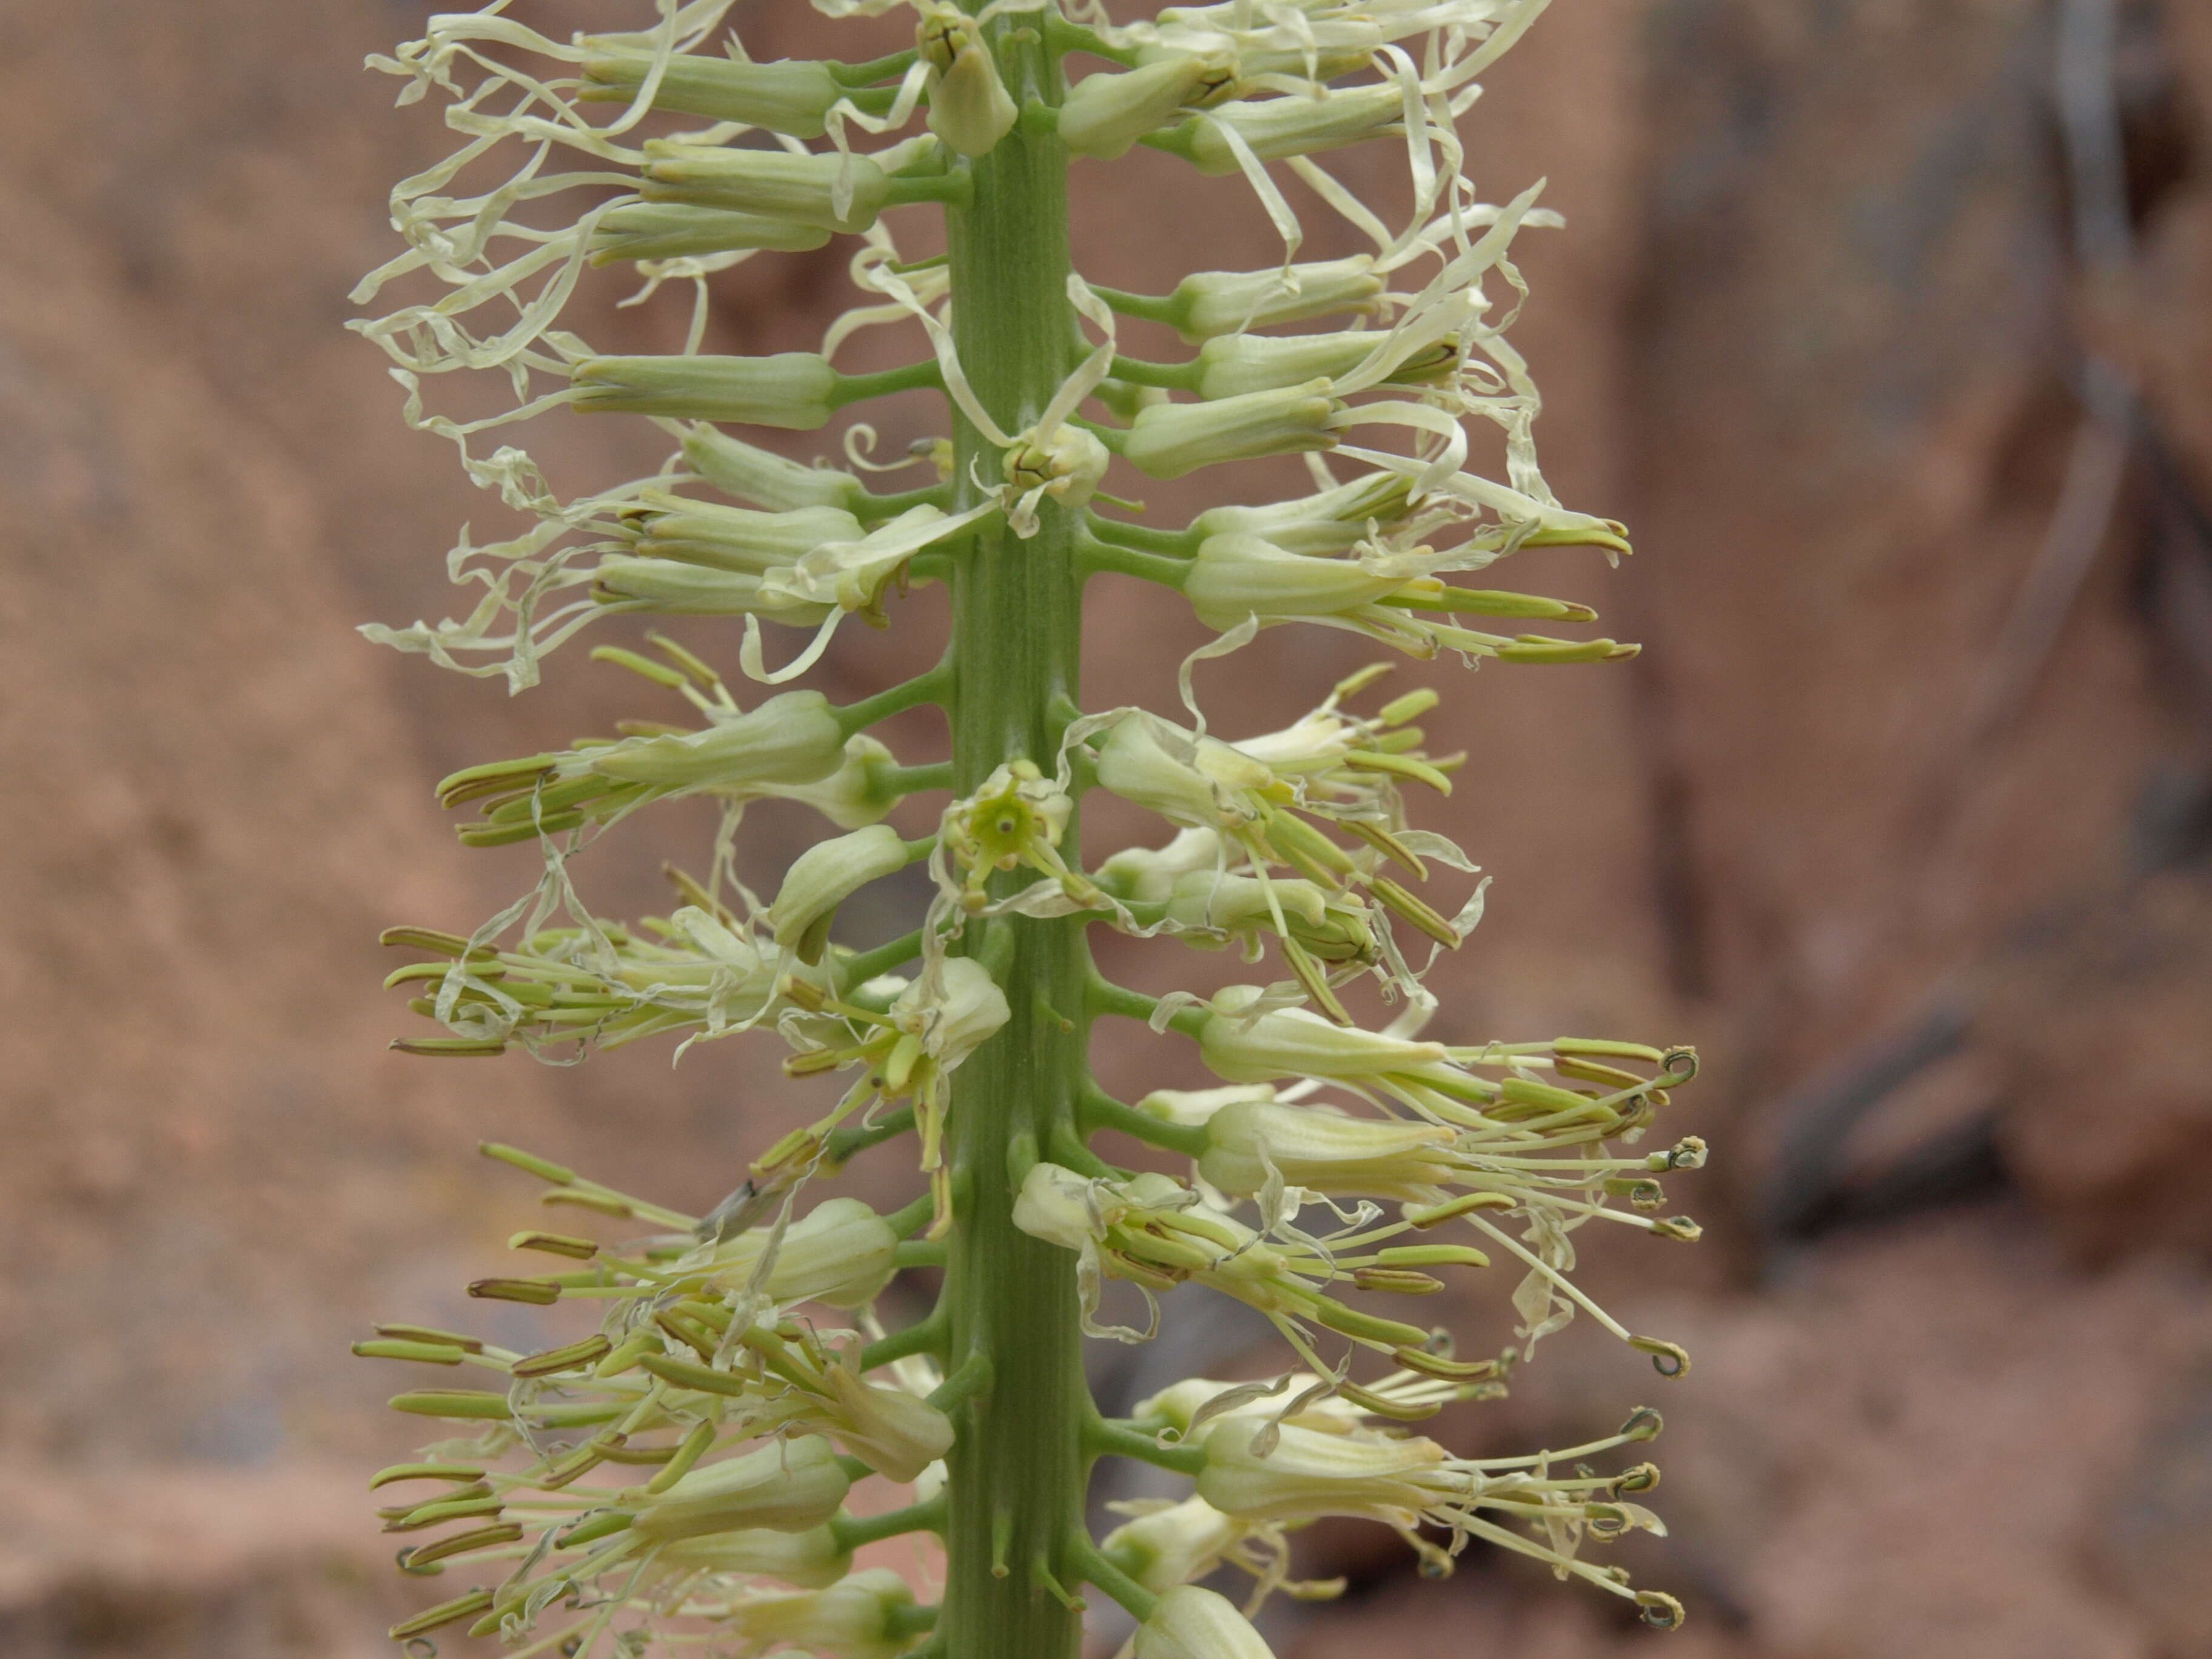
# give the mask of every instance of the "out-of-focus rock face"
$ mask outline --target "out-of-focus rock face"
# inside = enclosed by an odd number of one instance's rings
[[[1682,0],[1653,9],[1651,246],[1635,384],[1644,490],[1636,592],[1662,642],[1649,667],[1684,842],[1679,875],[1705,932],[1681,970],[1738,1010],[1766,1082],[1784,1078],[2025,908],[2055,899],[2108,859],[2151,725],[2136,635],[2116,580],[2100,581],[2075,617],[2014,746],[1994,758],[1965,752],[1976,684],[2051,509],[2074,416],[2063,387],[2063,276],[2045,100],[2051,59],[2042,8],[1966,3],[1852,9]]]
[[[2141,1249],[2203,1250],[2212,1228],[2193,1174],[2212,1100],[2206,882],[2181,864],[2136,882],[2123,829],[2154,761],[2185,780],[2208,754],[2189,606],[2212,607],[2155,510],[2122,515],[2044,674],[1998,742],[1969,743],[1977,688],[2049,519],[2078,417],[2064,387],[2079,332],[2130,368],[2182,477],[2212,492],[2212,185],[2189,150],[2212,112],[2212,12],[2130,6],[2132,75],[2148,50],[2171,146],[2128,278],[2085,299],[2069,275],[2047,115],[2048,11],[2025,0],[1650,0],[1641,35],[1628,8],[1557,6],[1492,76],[1469,133],[1490,198],[1546,173],[1571,227],[1528,241],[1534,299],[1516,335],[1547,391],[1544,459],[1565,499],[1634,520],[1640,553],[1618,578],[1572,554],[1525,555],[1510,583],[1587,599],[1648,652],[1631,670],[1419,672],[1451,698],[1428,726],[1485,763],[1440,816],[1498,879],[1481,934],[1439,977],[1457,1038],[1590,1029],[1698,1041],[1710,1064],[1674,1127],[1711,1133],[1721,1156],[1672,1194],[1739,1244],[1592,1248],[1592,1285],[1632,1326],[1688,1340],[1697,1370],[1670,1386],[1583,1322],[1455,1433],[1497,1452],[1587,1438],[1640,1396],[1666,1409],[1668,1542],[1623,1559],[1692,1608],[1672,1654],[1810,1659],[2194,1655],[2212,1519],[2201,1279]],[[384,923],[472,924],[531,879],[530,860],[457,850],[427,797],[440,772],[646,713],[577,653],[522,699],[359,646],[350,623],[447,613],[439,558],[460,522],[501,523],[439,440],[405,432],[378,354],[342,331],[347,287],[390,252],[383,192],[447,147],[430,104],[397,114],[359,58],[415,29],[420,8],[85,0],[15,31],[0,324],[1,705],[14,810],[0,853],[0,987],[12,1014],[0,1163],[0,1644],[25,1655],[368,1653],[397,1602],[357,1471],[409,1442],[374,1407],[394,1383],[342,1349],[374,1316],[468,1321],[459,1291],[529,1213],[520,1183],[480,1181],[462,1156],[479,1134],[525,1142],[681,1205],[711,1204],[754,1150],[816,1101],[747,1049],[621,1053],[573,1072],[397,1060],[380,1044],[407,1017],[374,988]],[[1759,1186],[1778,1126],[1755,1109],[1957,971],[1972,1006],[1957,1060],[1868,1139],[1997,1104],[1996,1145],[2027,1203],[1809,1249],[1762,1287],[1725,1195]],[[1364,1600],[1283,1633],[1286,1656],[1459,1644],[1598,1656],[1647,1642],[1596,1595],[1471,1556],[1449,1587],[1382,1577],[1396,1553],[1317,1530],[1316,1570],[1370,1573]],[[1194,252],[1159,230],[1160,192],[1190,182],[1164,156],[1079,167],[1079,258],[1099,279],[1165,289]],[[807,348],[848,295],[838,251],[746,264],[719,283],[710,338],[729,351]],[[1283,629],[1199,680],[1219,731],[1278,726],[1372,653],[1343,636]],[[1173,661],[1203,635],[1149,592],[1097,583],[1088,700],[1171,705]],[[577,868],[595,901],[621,914],[658,904],[657,859],[697,860],[708,824],[672,811]],[[606,477],[658,461],[638,423],[575,419],[532,434],[551,465]],[[1239,179],[1196,187],[1207,265],[1259,268],[1278,250]],[[913,631],[841,652],[829,688],[853,696],[928,659],[935,600]],[[794,0],[735,14],[760,57],[823,51],[830,27]],[[602,283],[584,331],[612,349],[671,349],[683,307],[617,312]],[[1186,1079],[1158,1044],[1100,1056],[1117,1090]],[[805,826],[758,814],[750,855],[772,882]],[[1310,257],[1354,252],[1357,236],[1316,215]],[[1353,155],[1336,170],[1363,189],[1395,163]],[[556,33],[606,15],[581,3],[548,10]],[[1181,485],[1150,492],[1167,512],[1204,504]],[[887,449],[919,431],[903,408],[884,420]]]
[[[2008,1070],[2006,1153],[2021,1182],[2069,1237],[2101,1261],[2154,1247],[2212,1249],[2212,1206],[2205,1197],[2203,1152],[2212,1128],[2212,883],[2175,873],[2155,879],[2065,933],[2063,948],[2027,951],[2007,963],[1984,1016],[1985,1040],[2004,1054]]]

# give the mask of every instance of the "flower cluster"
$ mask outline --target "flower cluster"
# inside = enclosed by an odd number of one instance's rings
[[[563,1260],[565,1271],[475,1280],[471,1297],[541,1305],[574,1302],[598,1310],[593,1334],[532,1353],[517,1352],[460,1333],[386,1324],[356,1354],[481,1374],[495,1387],[413,1389],[391,1401],[403,1413],[477,1426],[477,1433],[425,1447],[422,1461],[382,1470],[371,1485],[414,1486],[418,1497],[380,1513],[394,1534],[463,1522],[463,1528],[402,1549],[402,1569],[418,1574],[501,1564],[501,1581],[432,1608],[394,1629],[403,1638],[459,1622],[534,1650],[572,1643],[586,1651],[625,1607],[647,1621],[703,1620],[744,1640],[789,1639],[806,1629],[872,1632],[873,1651],[898,1652],[928,1624],[896,1575],[848,1574],[855,1544],[927,1522],[927,1500],[895,1522],[854,1518],[843,1506],[856,1478],[922,1483],[953,1441],[943,1402],[959,1396],[925,1361],[890,1356],[856,1332],[825,1332],[792,1316],[809,1304],[839,1311],[866,1308],[895,1273],[909,1217],[884,1218],[853,1198],[830,1198],[799,1217],[750,1183],[707,1218],[694,1218],[636,1199],[514,1148],[487,1144],[485,1152],[546,1181],[545,1201],[663,1230],[616,1247],[563,1232],[520,1232],[512,1247]],[[809,1593],[767,1590],[763,1578]]]
[[[1427,686],[1365,701],[1392,664],[1362,670],[1279,729],[1232,739],[1210,729],[1193,676],[1273,626],[1346,629],[1407,657],[1524,665],[1627,659],[1582,603],[1455,581],[1533,549],[1630,550],[1621,526],[1559,504],[1536,462],[1537,389],[1506,335],[1524,295],[1516,240],[1559,222],[1528,191],[1486,203],[1466,178],[1455,122],[1546,0],[1223,0],[1117,21],[1097,0],[812,0],[825,16],[905,17],[911,43],[860,61],[754,61],[725,26],[735,0],[642,0],[570,40],[543,33],[528,0],[494,0],[374,60],[410,103],[438,95],[460,148],[392,193],[401,252],[356,291],[402,301],[355,326],[388,356],[410,426],[444,436],[515,522],[447,556],[467,614],[366,634],[520,692],[586,627],[720,629],[743,682],[665,633],[592,650],[689,710],[455,772],[437,787],[467,847],[534,847],[543,879],[474,931],[394,927],[422,1055],[574,1058],[651,1038],[775,1037],[789,1077],[838,1083],[703,1217],[654,1206],[507,1146],[483,1149],[625,1237],[526,1230],[511,1242],[556,1267],[475,1280],[474,1298],[566,1309],[557,1338],[530,1352],[428,1326],[384,1325],[356,1352],[485,1384],[402,1392],[397,1410],[465,1427],[374,1478],[407,1573],[483,1580],[392,1630],[496,1637],[515,1658],[635,1659],[656,1647],[842,1659],[1074,1650],[1086,1586],[1130,1612],[1134,1659],[1266,1659],[1253,1618],[1272,1594],[1325,1598],[1341,1585],[1291,1577],[1288,1532],[1327,1516],[1389,1525],[1437,1573],[1473,1545],[1520,1552],[1676,1626],[1681,1607],[1591,1553],[1660,1522],[1641,1502],[1657,1471],[1589,1463],[1657,1434],[1656,1413],[1565,1449],[1472,1460],[1408,1426],[1503,1394],[1547,1334],[1583,1311],[1677,1377],[1688,1356],[1605,1312],[1573,1279],[1584,1224],[1693,1242],[1661,1183],[1704,1162],[1701,1140],[1638,1150],[1697,1066],[1692,1050],[1597,1039],[1449,1042],[1426,974],[1479,925],[1487,884],[1455,841],[1414,821],[1468,763],[1431,746]],[[1107,287],[1067,263],[1066,180],[1141,145],[1255,196],[1284,243],[1267,269],[1194,270],[1163,295]],[[1084,1394],[1079,1334],[1141,1342],[1179,1285],[1256,1309],[1288,1352],[1273,1381],[1188,1380],[1110,1418]],[[1080,592],[1092,575],[1155,583],[1216,636],[1182,666],[1180,712],[1079,707]],[[720,272],[836,242],[860,297],[811,349],[744,356],[707,350]],[[635,813],[689,797],[716,804],[719,832],[669,915],[626,925],[595,915],[577,885],[580,857]],[[950,593],[952,643],[936,669],[849,704],[798,687],[846,622],[910,627],[907,593],[934,582]],[[537,418],[650,421],[671,447],[648,476],[566,494],[506,431]],[[1279,963],[1278,979],[1154,998],[1108,982],[1088,955],[1092,928]],[[692,297],[680,351],[604,350],[571,330],[571,301],[605,269]],[[1151,524],[1115,482],[1302,456],[1306,492]],[[1110,1016],[1188,1042],[1221,1086],[1113,1098],[1087,1068],[1091,1026]],[[945,425],[884,459],[873,426],[847,422],[836,456],[805,463],[725,428],[811,434],[898,393],[941,398]],[[744,809],[763,799],[807,807],[829,826],[763,899],[738,878]],[[1075,1520],[1097,1455],[1141,1459],[1189,1480],[1095,1541]],[[1468,1358],[1421,1299],[1477,1284],[1494,1261],[1516,1267],[1511,1337]],[[855,1157],[907,1143],[921,1190],[893,1214],[818,1189]],[[1326,168],[1326,156],[1376,143],[1404,155],[1411,205],[1394,225]],[[854,946],[849,900],[926,865],[911,932]],[[854,1551],[908,1533],[945,1544],[942,1603]],[[1152,816],[1159,833],[1096,857],[1079,821],[1093,789]],[[1364,252],[1310,261],[1286,178],[1364,239]],[[901,762],[876,728],[925,707],[946,717],[950,757]],[[468,421],[431,408],[440,376],[486,371],[507,398]],[[1189,1164],[1187,1177],[1119,1167],[1091,1143],[1110,1129]],[[902,1268],[943,1271],[936,1309],[887,1330]],[[902,332],[908,361],[856,373],[847,343],[868,330]],[[1136,323],[1188,349],[1162,362],[1123,349]],[[1109,1280],[1151,1309],[1142,1330],[1108,1322]],[[912,1489],[888,1512],[848,1498],[870,1480]],[[1251,1581],[1241,1607],[1200,1581],[1232,1571]],[[772,665],[770,625],[811,637]]]

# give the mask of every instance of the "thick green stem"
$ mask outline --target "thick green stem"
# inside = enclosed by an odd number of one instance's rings
[[[1117,1130],[1152,1146],[1195,1158],[1201,1157],[1211,1148],[1210,1138],[1203,1126],[1176,1124],[1154,1118],[1106,1094],[1094,1085],[1087,1088],[1080,1110],[1085,1133],[1108,1129]]]
[[[1004,954],[1011,1020],[956,1073],[948,1133],[954,1215],[946,1271],[947,1367],[955,1371],[975,1355],[991,1361],[990,1383],[954,1410],[958,1438],[948,1458],[947,1581],[939,1634],[950,1659],[1072,1659],[1080,1648],[1080,1618],[1063,1585],[1081,1580],[1085,1413],[1075,1256],[1014,1227],[1012,1152],[1053,1146],[1070,1135],[1085,1073],[1085,1022],[1048,1017],[1046,1010],[1080,1014],[1090,968],[1080,921],[1005,917],[970,924],[963,949],[991,961]],[[1034,425],[1064,377],[1076,322],[1067,301],[1066,154],[1056,137],[1022,125],[972,165],[969,204],[947,210],[957,349],[979,400],[1006,432]],[[951,701],[955,792],[971,793],[1003,763],[1027,757],[1049,774],[1057,757],[1053,709],[1077,695],[1080,627],[1077,515],[1047,500],[1037,534],[1021,540],[1000,520],[981,528],[951,579],[956,688]],[[987,26],[1004,81],[1018,104],[1057,105],[1062,90],[1057,57],[1029,13],[1014,12]],[[973,477],[1000,476],[1000,455],[963,421],[957,425],[955,471],[963,508],[980,499]]]

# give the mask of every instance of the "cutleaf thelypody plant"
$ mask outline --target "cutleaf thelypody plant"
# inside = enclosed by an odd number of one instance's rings
[[[1438,699],[1355,674],[1279,731],[1233,740],[1208,729],[1185,668],[1179,713],[1082,707],[1077,660],[1085,580],[1109,571],[1179,591],[1226,655],[1262,628],[1300,622],[1356,631],[1403,655],[1549,665],[1624,657],[1632,647],[1524,630],[1594,619],[1577,604],[1449,581],[1539,545],[1626,551],[1620,526],[1559,506],[1535,462],[1536,390],[1504,336],[1536,191],[1486,205],[1464,175],[1454,121],[1545,0],[1230,0],[1116,24],[1095,0],[815,0],[830,15],[914,11],[912,47],[869,62],[754,63],[721,27],[732,0],[663,0],[630,31],[552,40],[498,1],[376,61],[412,100],[441,94],[464,147],[392,196],[404,249],[357,297],[403,278],[434,295],[358,325],[394,358],[410,423],[453,439],[471,477],[523,516],[520,534],[450,556],[470,613],[371,636],[523,690],[551,650],[606,615],[725,618],[744,675],[778,688],[807,671],[848,614],[885,625],[916,583],[950,588],[952,637],[937,670],[853,706],[796,689],[740,699],[708,661],[656,634],[654,655],[599,647],[693,712],[457,773],[440,787],[469,844],[536,843],[544,880],[471,935],[398,928],[430,1054],[574,1054],[659,1035],[783,1042],[788,1072],[844,1080],[817,1121],[763,1152],[730,1198],[703,1217],[671,1212],[506,1146],[485,1151],[547,1182],[544,1196],[637,1237],[517,1236],[560,1270],[477,1281],[478,1297],[595,1306],[597,1334],[526,1355],[447,1331],[388,1325],[360,1352],[489,1383],[403,1393],[400,1410],[473,1425],[376,1482],[440,1483],[384,1511],[410,1571],[476,1581],[392,1634],[460,1629],[577,1659],[693,1639],[725,1651],[1039,1659],[1075,1653],[1086,1587],[1127,1607],[1142,1659],[1264,1654],[1246,1616],[1286,1579],[1285,1530],[1325,1515],[1382,1521],[1439,1571],[1473,1539],[1535,1557],[1673,1626],[1679,1605],[1589,1554],[1656,1517],[1633,1500],[1656,1472],[1605,1456],[1657,1433],[1648,1408],[1588,1446],[1470,1460],[1407,1429],[1450,1401],[1487,1396],[1579,1307],[1675,1376],[1687,1357],[1617,1323],[1572,1282],[1575,1231],[1599,1219],[1674,1239],[1658,1176],[1702,1162],[1700,1143],[1632,1150],[1695,1063],[1689,1050],[1582,1038],[1458,1044],[1428,1039],[1425,969],[1477,923],[1483,889],[1439,903],[1422,884],[1474,868],[1443,834],[1410,826],[1407,794],[1448,795],[1458,757],[1430,755],[1415,720]],[[1069,166],[1143,145],[1250,183],[1285,244],[1271,269],[1194,271],[1162,295],[1088,283],[1068,258]],[[1295,1356],[1272,1382],[1188,1381],[1109,1419],[1084,1385],[1084,1337],[1143,1340],[1168,1290],[1194,1282],[1259,1310]],[[865,298],[811,354],[704,355],[709,277],[744,259],[843,240]],[[631,812],[695,793],[721,803],[723,833],[672,915],[627,927],[592,916],[571,879],[574,854]],[[674,446],[653,477],[563,497],[522,451],[477,435],[554,410],[653,420]],[[944,394],[949,436],[920,447],[921,487],[878,492],[869,428],[847,433],[848,467],[793,463],[726,428],[819,429],[853,404],[923,387]],[[610,357],[561,325],[573,289],[607,264],[696,293],[685,351]],[[1157,479],[1243,459],[1301,454],[1311,491],[1161,526],[1101,489],[1116,460]],[[1085,945],[1098,927],[1274,962],[1261,983],[1155,1000],[1103,981]],[[1092,1022],[1107,1016],[1190,1043],[1223,1086],[1113,1100],[1085,1065]],[[735,879],[730,856],[746,801],[804,801],[834,825],[763,904]],[[1408,1300],[1510,1257],[1516,1346],[1468,1358]],[[864,951],[828,942],[843,899],[923,860],[936,895],[918,932]],[[1094,1541],[1083,1522],[1089,1469],[1110,1455],[1177,1471],[1193,1489]],[[896,1142],[921,1171],[914,1203],[888,1216],[819,1187],[864,1150]],[[1403,151],[1413,209],[1393,226],[1316,159],[1352,143]],[[1094,787],[1158,815],[1166,839],[1085,861],[1077,812]],[[928,1530],[948,1553],[941,1607],[852,1556],[866,1541]],[[1373,242],[1369,254],[1304,262],[1285,172]],[[425,380],[460,369],[505,374],[514,408],[465,424],[428,411]],[[834,361],[856,330],[905,327],[923,349],[908,368],[850,374]],[[872,729],[925,703],[945,712],[950,757],[895,757]],[[943,1267],[934,1312],[886,1333],[873,1304],[899,1270]],[[1192,1161],[1188,1180],[1113,1167],[1089,1142],[1110,1128]],[[1191,349],[1164,362],[1121,349],[1126,319],[1166,325]],[[906,1507],[860,1517],[845,1498],[867,1476],[912,1484]],[[935,834],[909,841],[883,821],[901,799],[943,797]],[[1382,1030],[1357,1021],[1342,994],[1368,978],[1398,1010]],[[893,228],[941,216],[945,253],[902,258]],[[1468,421],[1501,434],[1503,483],[1471,465]],[[1194,1582],[1228,1565],[1256,1581],[1244,1610]],[[1145,1330],[1109,1322],[1107,1279],[1151,1308]],[[775,667],[777,629],[811,639]]]

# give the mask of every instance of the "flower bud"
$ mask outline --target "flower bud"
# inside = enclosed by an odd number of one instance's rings
[[[1185,341],[1195,343],[1222,335],[1334,313],[1372,314],[1385,285],[1371,256],[1358,255],[1341,259],[1247,273],[1198,271],[1182,279],[1170,297],[1167,319]]]
[[[820,961],[834,914],[843,900],[863,886],[903,868],[908,860],[904,842],[894,829],[879,823],[813,845],[792,863],[767,914],[775,942],[811,964]]]
[[[1346,560],[1291,554],[1255,535],[1225,533],[1206,538],[1188,568],[1182,587],[1200,622],[1224,632],[1255,616],[1263,623],[1290,618],[1335,616],[1374,603],[1406,585],[1403,576],[1377,576],[1359,564]]]
[[[819,354],[793,352],[760,357],[689,356],[591,358],[575,366],[571,379],[580,392],[574,405],[579,411],[630,413],[755,424],[793,429],[816,429],[830,421],[840,376]]]
[[[1126,1564],[1129,1575],[1146,1589],[1159,1594],[1206,1576],[1219,1565],[1227,1551],[1245,1535],[1244,1525],[1212,1508],[1200,1498],[1193,1498],[1133,1519],[1114,1529],[1102,1540],[1101,1548],[1112,1558]]]
[[[612,209],[599,219],[592,239],[591,260],[597,266],[621,261],[663,260],[742,251],[807,252],[825,246],[832,233],[828,228],[778,217],[676,204],[635,203]]]
[[[663,1492],[639,1497],[633,1528],[647,1540],[659,1543],[757,1528],[798,1533],[824,1525],[841,1508],[851,1483],[829,1441],[816,1435],[770,1443],[750,1453],[691,1470]]]
[[[836,154],[798,155],[779,151],[648,141],[641,193],[649,203],[675,203],[742,211],[841,232],[859,233],[873,224],[892,195],[890,178],[883,167],[866,157]],[[837,204],[841,186],[850,193],[842,211]]]
[[[913,1593],[900,1573],[884,1567],[862,1570],[822,1590],[792,1592],[754,1591],[708,1609],[718,1630],[731,1632],[746,1653],[790,1647],[835,1656],[836,1659],[891,1659],[912,1648],[914,1638],[896,1618],[896,1610],[912,1605]]]
[[[1221,336],[1207,341],[1198,353],[1200,396],[1209,400],[1297,385],[1318,377],[1342,377],[1363,363],[1389,337],[1380,332],[1350,331],[1332,333],[1279,337],[1243,334]],[[1449,339],[1433,342],[1405,341],[1383,383],[1415,386],[1447,380],[1458,362],[1455,345]]]
[[[851,1570],[851,1552],[840,1547],[830,1526],[818,1525],[801,1531],[783,1531],[761,1528],[708,1534],[678,1539],[665,1547],[660,1561],[680,1571],[765,1576],[802,1589],[820,1589],[836,1583]]]
[[[816,1301],[837,1308],[859,1307],[874,1297],[894,1274],[898,1237],[888,1222],[861,1200],[842,1196],[828,1199],[785,1231],[765,1290],[779,1306]],[[746,1288],[769,1238],[769,1228],[751,1228],[718,1243],[699,1259],[698,1271],[708,1273],[717,1285],[734,1292]]]
[[[1133,1638],[1133,1659],[1274,1659],[1271,1650],[1249,1622],[1222,1595],[1194,1585],[1182,1584],[1163,1594],[1151,1615],[1139,1626]]]
[[[1323,1109],[1249,1099],[1224,1105],[1206,1122],[1210,1147],[1198,1160],[1199,1175],[1224,1193],[1248,1197],[1266,1186],[1270,1164],[1285,1182],[1342,1197],[1367,1197],[1408,1201],[1429,1199],[1457,1172],[1446,1154],[1455,1139],[1453,1129],[1425,1123],[1358,1119]]]
[[[811,507],[835,507],[851,514],[866,502],[869,492],[855,476],[842,470],[803,465],[745,442],[708,426],[699,425],[684,433],[682,448],[684,462],[719,489],[772,512],[788,512]]]
[[[1208,465],[1276,455],[1329,450],[1339,442],[1330,423],[1340,407],[1329,394],[1331,382],[1321,378],[1303,385],[1196,404],[1162,404],[1142,410],[1124,440],[1123,455],[1141,471],[1156,479],[1171,480]]]
[[[959,154],[971,158],[988,154],[1012,127],[1019,113],[1000,80],[994,58],[975,21],[952,4],[927,5],[916,28],[916,46],[927,66],[928,127]]]
[[[1061,106],[1057,130],[1062,143],[1073,154],[1108,160],[1120,158],[1137,141],[1172,121],[1186,106],[1202,102],[1228,82],[1231,75],[1223,59],[1176,52],[1126,73],[1092,73],[1070,88]]]
[[[1136,1109],[1164,1121],[1187,1127],[1203,1127],[1222,1109],[1237,1101],[1273,1101],[1276,1091],[1271,1084],[1227,1085],[1211,1089],[1191,1091],[1163,1089],[1152,1091],[1136,1103]]]
[[[564,776],[592,774],[667,792],[739,793],[761,785],[808,784],[828,777],[836,770],[846,747],[843,731],[822,693],[809,690],[781,694],[746,712],[697,732],[624,738],[606,747],[583,750],[563,770]]]
[[[1203,175],[1223,176],[1238,172],[1243,164],[1221,128],[1231,127],[1261,161],[1283,160],[1351,144],[1402,131],[1403,96],[1394,82],[1327,90],[1318,97],[1303,94],[1224,104],[1176,129],[1173,148],[1188,157]]]
[[[804,138],[820,137],[825,131],[825,116],[844,94],[825,64],[802,60],[752,64],[711,55],[683,53],[666,59],[652,100],[653,109],[758,127]],[[654,64],[653,54],[586,41],[606,49],[584,60],[581,101],[627,101],[634,98]]]

